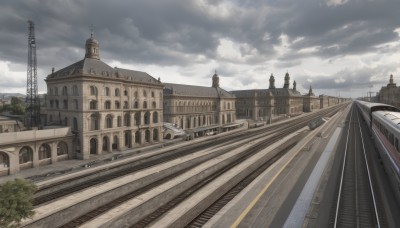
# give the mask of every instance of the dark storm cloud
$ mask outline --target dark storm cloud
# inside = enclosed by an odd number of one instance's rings
[[[389,75],[393,73],[394,70],[396,70],[397,65],[392,63],[392,64],[383,66],[381,65],[373,68],[353,69],[346,69],[339,72],[329,77],[323,76],[318,76],[296,75],[296,81],[304,88],[308,88],[311,84],[313,88],[323,90],[328,89],[335,89],[339,90],[344,89],[367,89],[371,85],[375,86],[375,90],[379,90],[380,86],[387,84],[389,79]]]
[[[0,60],[26,64],[27,48],[27,19],[34,20],[36,27],[38,65],[46,72],[50,73],[52,67],[59,69],[83,58],[85,40],[90,36],[90,24],[94,24],[95,38],[100,41],[100,55],[103,60],[116,60],[123,63],[188,66],[203,61],[215,60],[221,64],[221,72],[229,76],[236,75],[235,70],[224,67],[223,63],[230,60],[218,57],[217,50],[221,37],[240,44],[246,44],[246,48],[239,47],[242,56],[249,54],[249,50],[256,50],[258,55],[246,58],[243,62],[247,64],[259,64],[272,59],[278,59],[275,67],[288,68],[300,64],[304,57],[312,56],[327,59],[353,54],[382,51],[376,45],[398,40],[398,35],[392,31],[399,26],[400,0],[385,0],[367,1],[355,0],[339,6],[328,6],[327,1],[318,0],[302,1],[295,0],[247,1],[229,1],[229,9],[224,11],[227,2],[207,0],[200,4],[196,1],[172,0],[157,1],[141,0],[132,1],[128,0],[109,1],[105,0],[74,0],[70,1],[58,0],[32,0],[30,1],[6,1],[1,3],[0,12]],[[274,47],[281,44],[281,34],[287,34],[290,45],[290,52],[278,58]],[[300,50],[318,46],[313,53],[301,53]],[[293,44],[292,42],[300,37],[304,38]],[[202,55],[205,58],[195,58]]]

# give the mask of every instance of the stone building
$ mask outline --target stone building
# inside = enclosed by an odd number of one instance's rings
[[[21,131],[5,133],[0,133],[0,176],[14,174],[22,170],[46,165],[69,159],[74,156],[74,151],[72,151],[72,141],[74,136],[71,132],[69,127],[55,127],[55,128],[39,130]]]
[[[383,86],[380,90],[379,95],[379,102],[395,106],[400,108],[400,88],[396,86],[396,83],[394,83],[393,76],[394,75],[390,75],[389,84],[388,82],[387,86]]]
[[[292,89],[289,88],[290,81],[290,77],[287,72],[284,79],[284,84],[283,88],[275,88],[275,77],[271,74],[269,81],[269,89],[238,90],[236,91],[231,91],[236,97],[236,103],[237,117],[240,118],[251,119],[259,121],[269,121],[281,115],[290,116],[295,116],[303,113],[303,96],[296,89],[296,83],[294,80]]]
[[[320,109],[321,105],[320,102],[321,102],[319,97],[316,97],[312,90],[312,88],[310,85],[309,92],[305,95],[303,97],[303,102],[304,112],[312,112],[313,110]]]
[[[24,129],[23,123],[21,121],[15,120],[12,119],[4,116],[0,116],[0,133],[4,133],[22,131],[20,130]]]
[[[189,85],[168,83],[164,83],[164,101],[163,105],[164,121],[171,123],[180,128],[185,129],[196,129],[201,130],[203,134],[207,129],[218,128],[224,128],[235,122],[236,118],[235,100],[235,96],[221,88],[219,85],[219,77],[216,72],[212,78],[212,86],[208,87]]]
[[[111,67],[99,59],[99,43],[92,35],[86,42],[85,55],[84,59],[62,69],[51,73],[45,80],[47,84],[47,123],[52,124],[70,126],[76,137],[73,143],[76,158],[87,159],[90,154],[99,154],[103,152],[109,152],[162,141],[162,125],[163,83],[144,72]]]

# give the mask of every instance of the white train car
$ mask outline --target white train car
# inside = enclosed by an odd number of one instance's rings
[[[375,144],[378,150],[380,156],[396,197],[398,203],[400,203],[400,149],[399,145],[400,137],[400,110],[393,106],[385,104],[360,101],[356,101],[356,103],[359,108],[364,119],[368,124],[370,131],[373,136]]]
[[[397,108],[393,106],[381,103],[375,103],[356,100],[355,102],[359,108],[362,112],[363,117],[365,121],[369,123],[369,127],[373,126],[372,125],[371,118],[372,120],[372,113],[376,111],[392,111],[399,112],[400,110]]]
[[[400,112],[376,111],[372,113],[372,130],[374,138],[375,144],[378,149],[387,174],[389,178],[397,199],[400,204],[400,147],[399,143],[400,139]]]

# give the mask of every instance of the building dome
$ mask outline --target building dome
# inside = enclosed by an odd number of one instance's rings
[[[216,72],[215,70],[215,73],[212,78],[212,87],[219,87],[219,77]]]
[[[85,57],[86,58],[100,59],[99,54],[99,42],[93,37],[93,33],[91,33],[91,37],[90,38],[86,40],[85,48],[86,52]]]
[[[284,87],[283,88],[289,89],[290,77],[288,71],[285,75],[284,80]]]
[[[269,81],[269,89],[275,89],[275,79],[272,73],[271,74]]]

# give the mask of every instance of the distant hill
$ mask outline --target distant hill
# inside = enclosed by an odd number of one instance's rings
[[[0,100],[11,100],[12,97],[17,97],[23,99],[27,96],[26,95],[19,93],[0,93]]]

